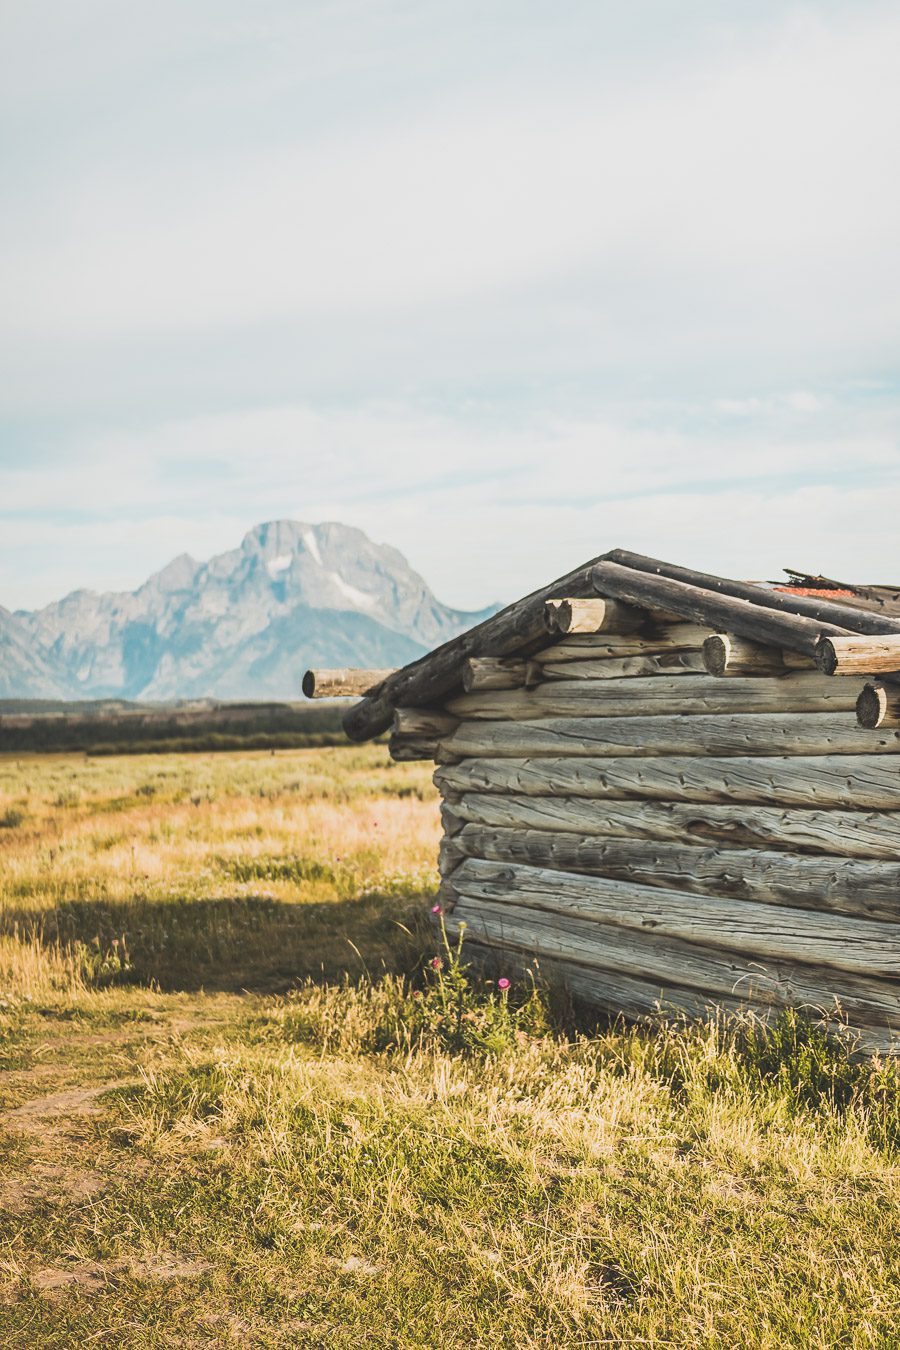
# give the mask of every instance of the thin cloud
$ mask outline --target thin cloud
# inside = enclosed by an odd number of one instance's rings
[[[900,339],[900,181],[892,170],[900,150],[900,14],[880,3],[641,6],[501,0],[498,4],[272,3],[252,12],[235,0],[162,1],[152,10],[79,0],[63,8],[37,0],[8,17],[0,111],[20,132],[4,182],[0,413],[17,434],[0,453],[0,603],[33,606],[77,585],[131,587],[184,548],[202,555],[231,546],[255,521],[280,515],[343,519],[403,548],[447,600],[473,607],[617,542],[734,571],[755,571],[791,543],[824,570],[875,573],[889,551],[900,461],[900,389],[888,378]]]

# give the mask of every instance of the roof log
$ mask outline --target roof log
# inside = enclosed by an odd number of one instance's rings
[[[714,592],[722,596],[742,599],[756,606],[809,618],[822,623],[820,631],[825,632],[830,624],[853,632],[875,634],[900,633],[900,618],[877,612],[867,612],[850,603],[844,604],[819,597],[802,596],[787,590],[769,589],[756,583],[733,580],[681,567],[625,550],[615,549],[605,555],[601,562],[621,565],[625,570],[641,573],[659,580],[674,580],[705,592]]]
[[[656,574],[643,572],[611,561],[600,561],[593,569],[593,583],[598,593],[646,607],[668,607],[695,621],[763,644],[788,648],[814,657],[817,644],[822,636],[853,637],[853,630],[766,605],[764,599],[753,601]],[[758,588],[752,588],[763,598],[770,594]]]

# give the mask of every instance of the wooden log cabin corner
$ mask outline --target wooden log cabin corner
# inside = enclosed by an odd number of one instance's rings
[[[350,739],[368,739],[391,727],[390,751],[397,759],[432,758],[441,799],[440,896],[452,937],[466,924],[466,944],[475,957],[522,970],[534,962],[577,997],[614,1014],[643,1017],[660,1005],[698,1016],[716,1008],[752,1007],[767,1017],[790,1005],[851,1025],[863,1050],[900,1052],[900,603],[894,588],[739,582],[614,549],[527,597],[398,672],[310,672],[314,696],[362,695],[343,718]]]

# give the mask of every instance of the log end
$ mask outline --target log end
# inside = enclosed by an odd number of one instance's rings
[[[563,601],[554,599],[545,601],[543,612],[543,622],[546,632],[550,634],[554,634],[559,632],[558,623],[558,615],[560,607]]]
[[[343,730],[350,741],[356,743],[362,743],[384,733],[390,729],[393,721],[394,709],[386,700],[377,701],[364,698],[347,709],[342,719]]]
[[[856,706],[857,720],[860,727],[867,729],[877,729],[885,723],[888,713],[888,698],[886,689],[882,685],[866,684],[858,697]]]
[[[727,638],[722,635],[712,635],[704,640],[702,648],[703,663],[707,672],[711,675],[720,677],[724,675],[728,658],[728,645]]]
[[[817,643],[815,649],[815,657],[816,665],[820,672],[829,676],[834,676],[837,672],[839,661],[834,645],[829,638],[823,637]]]

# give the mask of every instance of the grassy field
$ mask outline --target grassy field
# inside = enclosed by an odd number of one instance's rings
[[[539,1347],[644,1346],[740,1350],[900,1345],[900,1084],[893,1068],[859,1062],[792,1018],[765,1032],[746,1019],[701,1029],[670,1022],[645,1030],[580,1025],[562,1000],[488,982],[441,948],[429,922],[439,821],[427,765],[392,765],[381,748],[90,759],[73,756],[0,759],[0,1345],[7,1347]]]

